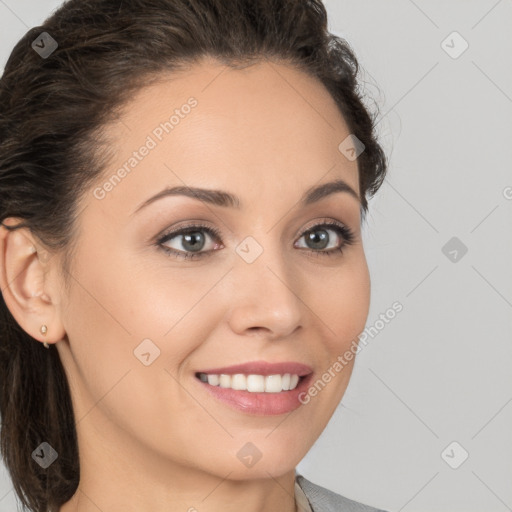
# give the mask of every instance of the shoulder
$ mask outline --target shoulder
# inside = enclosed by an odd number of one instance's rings
[[[305,478],[301,475],[297,473],[296,480],[306,496],[312,507],[314,512],[385,512],[385,511],[360,503],[335,493],[325,488],[315,484]]]

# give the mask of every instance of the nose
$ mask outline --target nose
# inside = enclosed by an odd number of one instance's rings
[[[242,335],[260,335],[270,339],[279,339],[289,336],[301,327],[304,320],[304,313],[307,309],[304,300],[301,296],[300,283],[294,274],[293,269],[284,259],[284,255],[276,250],[271,252],[268,248],[253,262],[248,263],[240,257],[231,273],[233,295],[231,299],[232,308],[229,315],[228,322],[233,332]]]

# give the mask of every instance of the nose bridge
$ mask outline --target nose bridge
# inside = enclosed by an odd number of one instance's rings
[[[272,241],[272,237],[268,235],[258,237],[260,241],[252,236],[246,237],[236,248],[237,257],[235,263],[232,276],[236,284],[236,293],[231,319],[233,329],[240,332],[250,328],[266,328],[276,336],[284,336],[292,332],[301,323],[302,303],[298,295],[298,282],[293,273],[293,268],[286,260],[287,256],[278,242]]]

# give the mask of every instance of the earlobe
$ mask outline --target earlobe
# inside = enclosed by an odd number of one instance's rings
[[[14,230],[7,229],[4,225],[13,225],[13,217],[3,221],[0,231],[0,283],[4,300],[11,313],[19,325],[33,338],[45,342],[56,342],[63,338],[65,333],[56,304],[56,297],[52,297],[47,291],[57,289],[50,281],[52,275],[56,274],[49,271],[48,264],[51,258],[35,238],[28,228],[24,227]],[[46,333],[40,328],[46,325]]]

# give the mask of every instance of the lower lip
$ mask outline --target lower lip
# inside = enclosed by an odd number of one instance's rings
[[[195,377],[196,381],[200,384],[211,394],[219,400],[225,403],[233,408],[246,413],[261,415],[276,415],[289,413],[303,405],[299,400],[299,395],[307,390],[308,386],[313,374],[306,375],[308,376],[301,377],[297,386],[294,390],[283,391],[278,393],[252,392],[214,386],[208,384]]]

